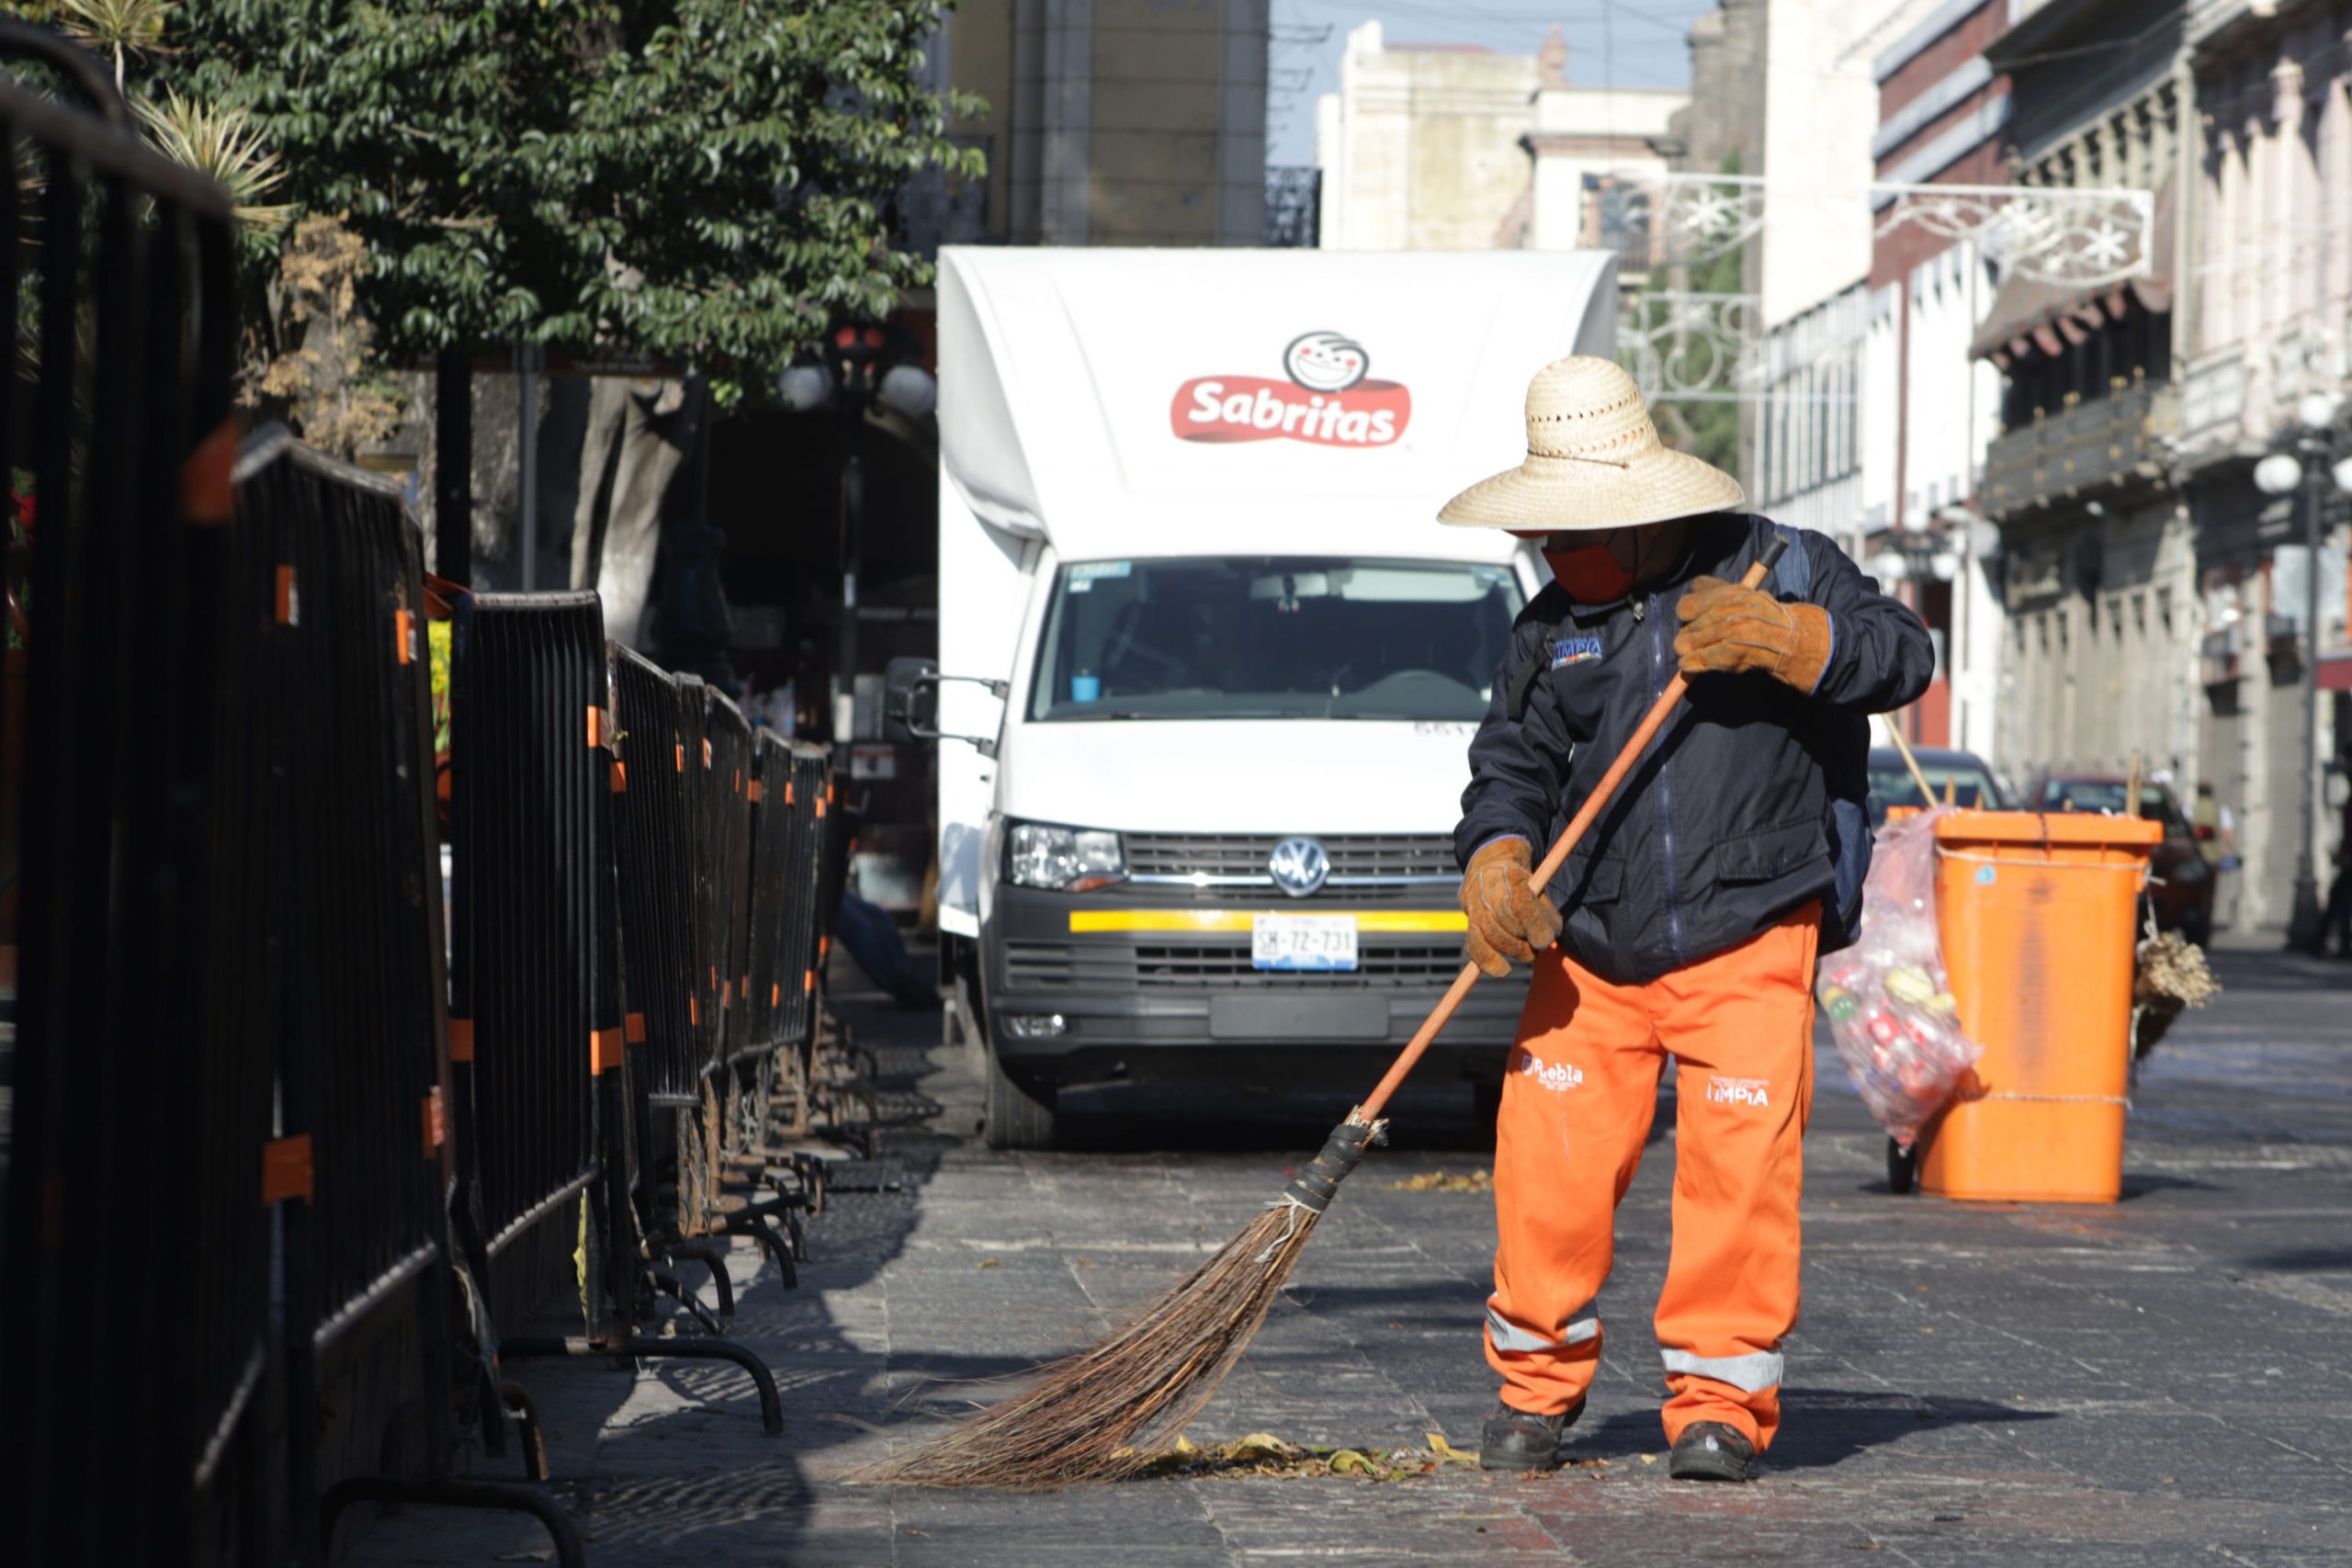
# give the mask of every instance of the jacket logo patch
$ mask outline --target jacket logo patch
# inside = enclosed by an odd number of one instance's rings
[[[1710,1076],[1708,1082],[1707,1100],[1711,1103],[1770,1108],[1769,1080],[1749,1079]]]
[[[1553,642],[1550,668],[1556,670],[1566,666],[1600,660],[1604,655],[1600,637],[1588,636],[1557,639]]]
[[[1532,1077],[1543,1088],[1555,1093],[1563,1093],[1582,1085],[1585,1077],[1580,1069],[1570,1064],[1548,1064],[1523,1050],[1521,1054],[1521,1063],[1518,1070],[1523,1075]]]

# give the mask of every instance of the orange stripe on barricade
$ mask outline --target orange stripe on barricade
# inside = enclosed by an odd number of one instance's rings
[[[771,1008],[780,1006],[781,987],[779,982],[775,982],[772,985]]]
[[[299,623],[299,598],[296,570],[291,563],[280,563],[276,567],[274,595],[274,617],[277,625],[291,626]]]
[[[454,1063],[471,1063],[474,1059],[474,1039],[472,1020],[452,1018],[448,1025],[449,1059]]]
[[[631,1012],[627,1015],[625,1021],[625,1038],[628,1043],[643,1043],[647,1037],[646,1017],[642,1012]]]
[[[413,662],[414,657],[415,621],[413,613],[406,609],[395,610],[395,647],[396,662],[404,666]]]
[[[684,767],[684,752],[683,742],[679,741],[675,746],[675,771],[683,773]]]
[[[265,1206],[292,1200],[310,1201],[313,1195],[312,1140],[310,1134],[303,1134],[272,1139],[263,1145],[262,1197]]]
[[[590,1041],[592,1069],[596,1076],[616,1069],[623,1064],[624,1032],[622,1029],[616,1028],[592,1032]]]
[[[603,747],[606,741],[608,728],[605,711],[600,706],[591,705],[586,710],[587,744],[592,748]]]
[[[763,786],[760,781],[755,780],[749,785],[748,799],[751,803],[758,804],[763,799]]]
[[[445,1108],[439,1085],[435,1085],[423,1099],[423,1128],[425,1156],[431,1158],[437,1155],[447,1137]]]
[[[699,1022],[699,1011],[698,998],[690,995],[689,998],[690,1019],[690,1023],[698,1026]]]
[[[813,968],[804,971],[804,993],[813,993],[815,987],[815,973]]]
[[[627,776],[625,763],[616,760],[611,764],[610,778],[610,786],[613,793],[616,794],[627,793]]]
[[[225,524],[233,513],[233,471],[241,443],[241,420],[233,413],[222,420],[196,447],[181,466],[180,485],[182,510],[190,523],[204,525]]]

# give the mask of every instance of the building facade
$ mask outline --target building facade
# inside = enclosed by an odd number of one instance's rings
[[[2324,804],[2310,840],[2302,839],[2303,667],[2316,658],[2324,688],[2352,687],[2352,660],[2345,659],[2342,494],[2325,484],[2320,626],[2305,626],[2304,495],[2266,496],[2252,481],[2254,463],[2304,438],[2296,410],[2309,394],[2340,395],[2352,363],[2352,6],[2318,1],[2197,0],[2188,7],[2185,43],[2203,132],[2186,189],[2191,232],[2177,470],[2196,527],[2193,594],[2203,629],[2197,694],[2201,708],[2200,772],[2233,814],[2245,868],[2237,902],[2240,923],[2279,923],[2289,918],[2297,852],[2307,846],[2323,869],[2345,853]],[[2337,752],[2342,695],[2322,702],[2314,750],[2324,764]],[[2309,435],[2323,448],[2345,449],[2342,418]],[[2299,455],[2324,468],[2329,451]]]
[[[2016,276],[2005,283],[1975,333],[1971,353],[2002,373],[1998,434],[1986,456],[1981,507],[2001,530],[2008,614],[1998,749],[2015,770],[2127,773],[2134,759],[2185,784],[2198,776],[2198,714],[2192,698],[2199,638],[2189,512],[2169,472],[2170,444],[2179,429],[2172,279],[2179,273],[2177,191],[2185,179],[2188,102],[2178,0],[2049,0],[1991,45],[1986,59],[2012,82],[2007,140],[2019,186],[2053,190],[2116,188],[2152,192],[2155,219],[2143,275],[2074,288]]]
[[[1995,536],[1975,507],[1978,472],[1996,420],[2000,382],[1992,368],[1973,366],[1969,345],[1996,289],[1990,262],[1975,237],[1933,223],[1900,220],[1898,188],[1921,186],[1986,186],[2008,183],[2002,138],[2011,109],[2008,80],[1987,62],[1985,50],[2010,24],[2009,0],[1943,0],[1904,15],[1893,39],[1872,59],[1880,117],[1872,141],[1874,219],[1863,371],[1871,391],[1862,423],[1865,472],[1862,557],[1921,615],[1937,645],[1938,671],[1927,694],[1905,716],[1912,740],[1969,749],[2015,772],[2016,761],[2001,752],[1996,725],[2002,613]]]
[[[1488,249],[1513,246],[1523,226],[1528,160],[1521,147],[1539,83],[1536,55],[1503,54],[1468,46],[1390,45],[1379,21],[1368,21],[1349,33],[1339,70],[1339,92],[1324,96],[1317,104],[1317,163],[1322,171],[1321,243],[1334,249]]]
[[[1763,339],[1753,376],[1756,408],[1750,488],[1773,516],[1833,536],[1857,558],[1866,557],[1871,510],[1869,438],[1888,434],[1873,419],[1865,360],[1872,305],[1873,215],[1862,195],[1875,175],[1871,144],[1881,118],[1875,62],[1929,0],[1878,0],[1874,3],[1826,7],[1783,4],[1763,12],[1761,30],[1768,56],[1784,64],[1765,73],[1761,170],[1770,181],[1758,246],[1758,319]],[[1702,52],[1694,34],[1694,66]]]
[[[1197,0],[1178,6],[1146,0],[965,0],[944,24],[939,52],[949,85],[984,99],[984,113],[950,121],[951,133],[987,152],[988,173],[977,190],[946,190],[942,239],[1034,244],[1256,246],[1265,233],[1265,159],[1269,0]]]
[[[1519,55],[1465,47],[1391,44],[1376,20],[1349,33],[1337,91],[1317,102],[1317,157],[1321,173],[1321,244],[1337,249],[1565,249],[1608,245],[1624,251],[1629,272],[1638,271],[1646,231],[1639,213],[1612,197],[1617,185],[1667,166],[1655,144],[1689,97],[1681,92],[1578,87],[1569,82],[1566,48],[1556,28],[1536,53]]]

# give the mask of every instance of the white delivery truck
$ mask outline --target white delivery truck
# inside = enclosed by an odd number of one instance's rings
[[[1532,547],[1501,532],[1441,526],[1434,513],[1458,488],[1521,460],[1523,389],[1539,367],[1566,354],[1611,352],[1617,288],[1609,254],[949,248],[941,252],[938,289],[941,470],[938,665],[897,661],[888,703],[901,734],[938,735],[939,915],[953,1030],[986,1054],[989,1141],[1001,1148],[1049,1143],[1059,1089],[1115,1079],[1209,1081],[1249,1089],[1366,1081],[1420,1021],[1463,962],[1452,833],[1467,773],[1465,751],[1515,615],[1544,579]],[[1521,987],[1476,991],[1421,1069],[1429,1079],[1498,1084]]]

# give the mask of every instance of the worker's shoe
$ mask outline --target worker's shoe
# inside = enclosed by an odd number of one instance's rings
[[[1559,1467],[1558,1447],[1565,1431],[1575,1424],[1585,1409],[1585,1401],[1581,1400],[1565,1413],[1550,1416],[1530,1415],[1499,1403],[1483,1425],[1478,1461],[1482,1469],[1523,1472],[1549,1471]]]
[[[1735,1427],[1720,1422],[1698,1422],[1687,1427],[1674,1444],[1669,1458],[1669,1474],[1673,1479],[1740,1482],[1747,1479],[1756,1450],[1752,1442]]]

